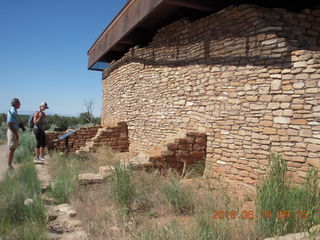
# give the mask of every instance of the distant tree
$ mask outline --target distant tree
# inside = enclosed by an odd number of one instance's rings
[[[79,117],[81,125],[82,124],[87,124],[92,122],[92,119],[89,113],[87,112],[82,112],[84,113],[80,113]]]
[[[83,119],[84,118],[86,122],[91,123],[92,123],[94,118],[93,114],[94,106],[95,104],[93,99],[89,99],[89,100],[84,99],[83,103],[84,109],[85,107],[85,112],[83,113],[80,114],[81,117],[81,114],[82,114]]]

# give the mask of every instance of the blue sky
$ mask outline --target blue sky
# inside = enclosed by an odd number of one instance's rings
[[[126,0],[16,0],[0,0],[0,112],[6,112],[13,97],[18,97],[22,103],[20,111],[36,111],[41,101],[46,101],[50,108],[50,112],[60,114],[77,114],[84,111],[83,101],[93,99],[95,103],[95,115],[100,115],[102,90],[101,85],[101,72],[87,70],[87,51],[107,25],[125,4]]]

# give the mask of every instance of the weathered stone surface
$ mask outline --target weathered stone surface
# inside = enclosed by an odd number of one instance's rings
[[[273,80],[271,83],[271,90],[279,90],[281,86],[281,80]]]
[[[82,173],[84,174],[79,174],[78,179],[79,184],[84,185],[90,184],[101,183],[104,179],[100,174],[88,173]]]
[[[306,85],[302,82],[296,82],[298,83],[294,83],[293,86],[295,89],[301,89]]]
[[[48,148],[57,150],[62,151],[74,152],[78,154],[82,153],[93,152],[99,151],[99,148],[107,146],[116,151],[123,152],[128,151],[129,144],[128,137],[128,131],[127,126],[125,122],[119,122],[115,125],[110,125],[103,127],[99,125],[90,127],[83,127],[78,129],[75,133],[70,136],[67,148],[65,145],[65,140],[59,140],[58,136],[63,134],[66,132],[46,132],[46,140],[48,144]]]
[[[111,176],[114,171],[115,168],[112,166],[103,166],[99,167],[99,174],[102,178],[106,178],[110,176]]]
[[[160,29],[147,46],[131,49],[119,59],[112,62],[103,74],[103,99],[102,124],[106,126],[113,125],[120,121],[125,121],[128,125],[129,150],[136,153],[146,151],[152,146],[160,146],[163,151],[171,151],[169,155],[155,157],[152,162],[163,162],[180,167],[182,162],[193,161],[191,154],[197,150],[206,151],[206,174],[226,177],[244,183],[256,182],[258,173],[248,170],[232,170],[229,163],[240,163],[248,168],[250,162],[259,160],[259,168],[268,166],[268,154],[272,146],[289,162],[294,162],[291,170],[299,173],[296,181],[303,181],[306,169],[301,167],[310,158],[315,158],[318,143],[320,111],[318,110],[320,81],[319,76],[319,44],[314,38],[320,34],[320,30],[311,27],[319,17],[311,11],[302,18],[301,14],[288,11],[266,11],[257,6],[249,5],[229,8],[196,21],[180,20]],[[190,131],[206,133],[206,148],[194,144],[193,139],[186,139],[186,143],[166,141],[170,138],[177,138]],[[246,16],[248,9],[255,13],[255,21],[264,23],[264,28]],[[297,46],[311,46],[301,49]]]
[[[289,124],[291,121],[291,119],[287,117],[275,117],[274,120],[275,123],[284,124]]]

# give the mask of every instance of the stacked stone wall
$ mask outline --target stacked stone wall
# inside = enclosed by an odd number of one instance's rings
[[[82,127],[78,129],[75,133],[70,136],[69,135],[68,144],[68,151],[70,152],[74,152],[84,146],[85,146],[86,142],[93,138],[97,134],[98,130],[102,126],[98,125],[97,126],[87,127]],[[65,134],[68,130],[67,131],[59,132],[51,132],[47,131],[46,134],[46,143],[49,150],[67,151],[66,150],[66,140],[59,140],[58,136]]]
[[[117,125],[112,126],[108,126],[104,128],[100,128],[96,136],[88,141],[87,142],[85,146],[80,148],[80,151],[85,151],[96,152],[100,148],[106,146],[107,146],[116,151],[121,152],[128,152],[129,144],[128,135],[127,124],[124,122],[118,122]]]
[[[270,150],[279,153],[287,160],[289,170],[298,183],[305,178],[308,167],[313,166],[320,167],[320,10],[304,10],[300,13],[288,12],[283,9],[268,9],[250,5],[242,5],[238,7],[229,7],[219,12],[193,22],[186,19],[182,19],[159,30],[150,44],[145,47],[133,47],[120,60],[113,62],[103,74],[103,125],[124,121],[128,124],[130,151],[135,152],[146,151],[151,147],[163,145],[167,138],[183,133],[192,132],[204,132],[207,136],[206,167],[205,174],[212,177],[222,176],[249,184],[255,183],[266,171]]]
[[[174,168],[180,171],[182,171],[185,166],[197,164],[203,164],[205,160],[206,154],[206,145],[207,141],[206,138],[206,134],[202,133],[191,132],[186,134],[186,137],[182,137],[174,139],[174,141],[166,144],[165,149],[161,151],[159,155],[150,156],[149,161],[161,164],[164,167]]]

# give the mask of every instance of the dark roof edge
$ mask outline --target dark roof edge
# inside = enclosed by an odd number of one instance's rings
[[[128,0],[127,2],[121,9],[118,13],[112,20],[105,28],[99,36],[91,46],[89,50],[87,52],[88,55],[92,49],[96,44],[97,43],[98,43],[103,36],[111,25],[116,21],[120,14],[121,15],[125,9],[129,4],[134,2],[135,1],[137,0]]]

